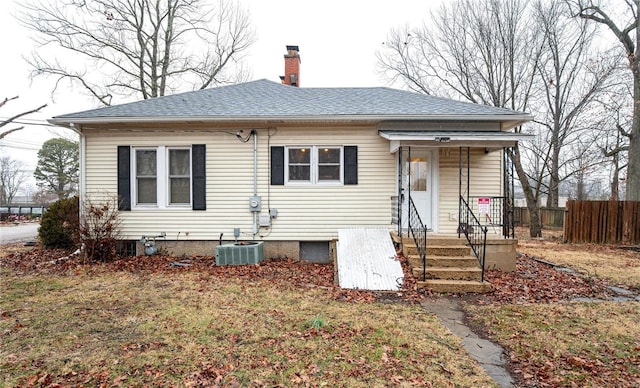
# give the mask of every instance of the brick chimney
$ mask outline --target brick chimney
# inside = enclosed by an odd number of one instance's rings
[[[301,61],[299,54],[299,47],[297,46],[287,45],[287,54],[284,55],[285,63],[285,75],[280,77],[283,84],[299,87],[300,83],[300,77],[299,70]]]

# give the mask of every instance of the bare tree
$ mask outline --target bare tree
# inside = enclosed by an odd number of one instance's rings
[[[566,0],[573,7],[575,16],[592,21],[607,27],[614,35],[624,49],[625,53],[633,79],[633,117],[630,132],[624,132],[629,139],[629,157],[627,171],[627,184],[626,199],[640,201],[640,26],[640,0],[630,0],[616,1],[625,4],[621,7],[608,9],[603,7],[598,0]]]
[[[19,118],[31,114],[36,113],[48,105],[44,104],[34,109],[19,113],[4,120],[0,122],[0,128],[12,123]],[[24,128],[23,125],[19,127],[13,128],[0,133],[0,139],[2,139],[8,135]],[[6,98],[2,101],[0,101],[0,109],[10,101],[15,100],[19,98],[19,96],[15,96],[10,98]]]
[[[584,131],[581,135],[568,145],[563,152],[570,154],[570,156],[562,167],[565,173],[562,182],[569,197],[579,200],[586,200],[592,198],[601,194],[601,182],[603,178],[602,174],[598,173],[607,162],[603,157],[599,149],[594,146],[594,139],[598,132],[592,131]]]
[[[524,111],[528,110],[537,76],[536,68],[542,51],[543,38],[532,26],[530,13],[525,0],[485,0],[479,1],[459,0],[445,5],[431,15],[432,24],[413,29],[393,30],[385,44],[385,49],[377,54],[380,70],[392,81],[402,81],[411,89],[426,93],[436,93],[460,97],[473,102]],[[538,201],[539,183],[533,185],[524,166],[526,156],[521,151],[520,146],[516,146],[511,156],[525,195],[530,216],[530,236],[541,236],[541,226],[538,214]]]
[[[623,178],[627,167],[629,144],[628,132],[632,124],[632,103],[630,82],[626,82],[628,77],[623,76],[620,83],[606,94],[598,98],[595,113],[596,119],[593,123],[593,136],[592,140],[604,159],[609,161],[611,172],[609,183],[610,200],[620,200],[620,182],[627,179]]]
[[[585,151],[583,146],[571,147],[572,143],[580,141],[589,126],[589,110],[599,94],[611,86],[610,81],[617,67],[617,63],[608,59],[610,55],[600,55],[594,52],[592,44],[593,28],[589,28],[586,21],[572,19],[565,4],[557,1],[545,2],[538,1],[535,6],[538,29],[544,36],[544,50],[536,69],[540,76],[540,86],[542,90],[540,109],[544,119],[538,119],[549,131],[548,145],[549,155],[547,168],[549,174],[547,206],[558,207],[560,182],[576,172],[566,167],[573,165],[572,160],[582,160]],[[579,171],[585,171],[584,163],[579,163]],[[571,150],[580,150],[577,154],[572,155]],[[562,170],[567,170],[563,177]]]
[[[24,25],[35,32],[34,41],[41,47],[28,60],[32,69],[32,76],[52,76],[57,80],[56,87],[63,79],[79,85],[102,104],[110,105],[115,95],[124,97],[151,98],[186,89],[202,89],[213,85],[235,81],[244,76],[240,60],[255,39],[247,15],[233,0],[219,0],[213,8],[204,0],[33,0],[23,6],[21,15]],[[50,46],[58,50],[53,52],[44,51]]]
[[[539,120],[524,127],[527,132],[536,134],[536,140],[530,143],[516,145],[511,156],[526,198],[531,220],[530,236],[538,236],[542,233],[537,211],[541,194],[547,194],[551,205],[557,206],[561,181],[575,175],[572,166],[585,172],[585,166],[572,163],[584,153],[572,155],[571,151],[581,149],[574,144],[587,129],[591,105],[596,97],[609,86],[608,82],[616,66],[606,55],[598,55],[591,43],[591,32],[586,23],[572,19],[570,9],[560,0],[546,0],[533,3],[516,0],[485,0],[480,1],[460,0],[443,5],[432,17],[432,24],[418,29],[393,30],[385,50],[377,55],[381,70],[392,81],[403,81],[409,88],[426,93],[437,93],[466,99],[473,102],[535,113]]]
[[[391,80],[404,82],[410,89],[428,94],[443,94],[452,97],[462,97],[472,102],[515,109],[526,109],[530,97],[534,70],[538,57],[537,48],[542,44],[539,35],[530,26],[526,0],[485,0],[479,1],[459,0],[444,5],[431,15],[432,24],[412,29],[408,27],[392,30],[385,44],[385,49],[377,54],[379,69]]]
[[[28,176],[24,169],[24,165],[21,161],[13,159],[8,156],[0,157],[0,203],[4,204],[8,204],[12,203],[18,191]]]

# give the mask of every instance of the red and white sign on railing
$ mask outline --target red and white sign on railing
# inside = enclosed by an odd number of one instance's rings
[[[488,197],[479,197],[478,200],[478,213],[481,214],[489,214],[490,212],[490,198]]]

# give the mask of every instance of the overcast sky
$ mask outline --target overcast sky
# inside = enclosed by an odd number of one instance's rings
[[[268,79],[279,83],[279,76],[284,74],[284,57],[287,45],[299,45],[301,60],[301,87],[337,87],[388,86],[376,72],[376,60],[375,55],[391,28],[408,25],[417,25],[429,17],[429,8],[440,1],[414,0],[333,0],[311,1],[289,0],[238,0],[249,12],[251,22],[256,32],[257,41],[250,49],[246,60],[253,79]],[[28,69],[23,57],[33,50],[28,31],[21,26],[14,17],[18,0],[0,0],[0,35],[2,39],[2,58],[0,62],[0,98],[21,96],[0,109],[0,120],[47,103],[49,107],[20,121],[45,124],[45,120],[54,116],[88,109],[99,106],[77,89],[60,88],[52,97],[53,82],[38,78],[32,83],[28,78]],[[9,135],[0,142],[0,153],[23,161],[31,174],[37,163],[37,152],[47,139],[64,134],[62,130],[45,126],[27,125],[25,129]],[[4,126],[5,130],[14,126]]]

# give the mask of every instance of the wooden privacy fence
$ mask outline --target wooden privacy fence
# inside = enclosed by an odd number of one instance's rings
[[[544,208],[540,208],[538,213],[543,227],[555,227],[562,228],[564,223],[565,208],[556,208],[546,207]],[[529,225],[529,212],[527,207],[514,207],[514,224],[517,226],[524,226]]]
[[[564,229],[564,239],[570,243],[597,243],[620,244],[629,244],[633,245],[640,244],[640,201],[568,201],[566,206],[567,211]]]

